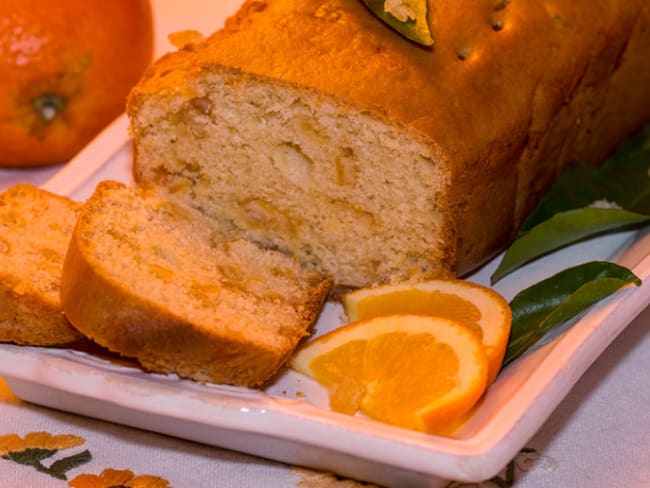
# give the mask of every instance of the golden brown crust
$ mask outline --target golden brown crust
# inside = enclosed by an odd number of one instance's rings
[[[42,346],[63,344],[78,340],[81,336],[64,317],[59,300],[59,281],[68,240],[74,224],[79,206],[75,201],[43,191],[31,185],[19,184],[10,188],[0,195],[0,341]]]
[[[374,18],[361,2],[335,0],[325,3],[314,0],[248,0],[224,28],[204,42],[191,45],[156,62],[130,97],[128,111],[135,115],[144,96],[191,89],[196,73],[215,65],[256,74],[314,89],[352,107],[359,107],[419,131],[451,165],[450,209],[456,223],[458,244],[457,271],[460,275],[476,267],[503,247],[564,165],[579,158],[598,163],[628,134],[650,118],[650,70],[646,61],[650,42],[650,8],[644,0],[540,1],[495,2],[474,0],[431,2],[431,19],[436,45],[426,49],[403,39]]]
[[[274,267],[265,268],[262,262],[265,258],[280,270],[289,263],[288,258],[269,256],[267,251],[257,250],[249,270],[233,270],[242,276],[242,282],[231,283],[219,272],[220,266],[235,266],[236,262],[220,262],[217,254],[204,257],[210,263],[208,269],[197,268],[186,272],[182,264],[184,251],[190,260],[200,260],[201,256],[192,254],[193,250],[178,249],[172,234],[188,234],[194,224],[205,230],[212,224],[191,210],[176,209],[157,199],[147,200],[144,194],[112,182],[103,182],[83,207],[69,246],[62,275],[61,300],[66,316],[84,335],[112,351],[135,358],[150,371],[170,373],[204,382],[257,386],[267,380],[283,363],[316,318],[332,281],[319,274],[307,271],[302,273],[288,267],[283,271],[305,281],[299,285],[304,291],[290,296],[270,298],[253,294],[255,283],[246,288],[251,274],[265,275],[276,272]],[[168,217],[162,217],[163,232],[170,238],[165,242],[146,218],[158,223],[157,209],[161,207]],[[179,266],[169,266],[169,276],[158,263],[156,253],[167,256]],[[211,234],[194,232],[190,237],[197,248]],[[130,211],[127,207],[145,209],[137,221],[123,216]],[[99,229],[101,212],[109,220],[114,216],[114,224]],[[158,280],[147,274],[147,267],[155,267],[163,278]],[[118,236],[125,247],[114,247],[109,235]],[[193,287],[202,290],[201,301],[189,294]],[[113,250],[106,256],[101,249],[104,244]],[[204,243],[203,250],[211,248],[212,243]],[[207,283],[201,273],[212,276]],[[142,227],[141,233],[134,232],[134,227]],[[248,291],[238,293],[237,285]],[[119,223],[120,212],[125,220]],[[242,313],[233,313],[239,307]]]

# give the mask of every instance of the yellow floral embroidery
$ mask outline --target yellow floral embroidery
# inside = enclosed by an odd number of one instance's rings
[[[16,434],[9,434],[0,436],[0,456],[4,456],[9,453],[14,452],[20,452],[28,449],[41,448],[39,449],[59,450],[71,448],[81,445],[86,441],[81,437],[67,434],[59,435],[53,435],[47,432],[33,432],[26,435],[22,438]]]
[[[171,488],[169,482],[162,478],[150,475],[141,475],[135,476],[133,472],[129,470],[119,470],[107,468],[100,475],[88,474],[82,474],[69,481],[68,485],[74,488],[108,488],[112,487],[135,488]]]
[[[61,459],[47,466],[41,462],[51,457],[59,451],[83,445],[85,441],[82,437],[68,434],[54,435],[47,432],[31,432],[22,437],[14,433],[0,436],[0,458],[31,466],[37,470],[58,479],[67,480],[66,472],[90,461],[91,457],[90,453],[86,450]],[[172,488],[167,480],[153,475],[136,475],[130,470],[118,470],[107,467],[100,475],[90,474],[80,474],[67,484],[74,488]]]
[[[67,434],[61,435],[53,435],[47,432],[34,432],[26,434],[23,438],[16,434],[9,434],[0,436],[0,458],[33,468],[58,479],[67,480],[66,472],[90,461],[92,456],[88,450],[83,451],[52,461],[53,457],[57,455],[60,451],[82,445],[86,441],[81,437]],[[44,463],[45,459],[49,460],[49,466]]]

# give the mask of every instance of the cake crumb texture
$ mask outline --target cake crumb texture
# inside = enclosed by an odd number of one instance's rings
[[[576,160],[600,163],[621,141],[650,118],[650,5],[644,0],[532,0],[524,2],[445,0],[431,2],[431,21],[436,45],[428,49],[408,41],[378,21],[362,3],[345,0],[248,0],[221,30],[204,40],[191,41],[155,62],[132,92],[127,103],[135,145],[134,174],[138,184],[205,212],[235,234],[296,255],[304,263],[334,276],[337,284],[356,287],[385,282],[462,276],[492,257],[509,243],[522,222],[564,167]]]
[[[76,220],[79,204],[67,198],[50,193],[28,184],[18,184],[0,193],[0,341],[28,345],[48,346],[72,342],[82,337],[70,324],[62,313],[59,296],[60,280],[64,258],[72,230]]]
[[[138,189],[109,181],[101,183],[83,207],[72,237],[63,272],[61,298],[66,317],[85,335],[106,348],[137,360],[150,371],[176,374],[199,381],[258,387],[280,368],[317,317],[331,285],[331,279],[317,271],[303,269],[296,260],[275,250],[263,249],[250,242],[228,236],[216,223],[194,209],[180,206]]]

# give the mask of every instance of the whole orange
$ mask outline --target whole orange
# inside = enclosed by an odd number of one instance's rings
[[[153,54],[153,21],[149,0],[60,0],[44,2],[40,0],[1,0],[0,5],[0,166],[7,167],[43,166],[67,161],[124,110],[126,96],[151,61]]]

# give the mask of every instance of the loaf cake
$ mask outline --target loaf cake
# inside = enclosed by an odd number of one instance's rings
[[[82,207],[65,260],[61,280],[61,303],[66,316],[81,333],[109,350],[137,360],[147,369],[155,372],[172,373],[199,381],[247,386],[261,385],[282,365],[317,317],[331,284],[331,279],[314,270],[304,270],[296,260],[277,251],[262,249],[247,241],[226,238],[214,222],[193,209],[182,207],[120,183],[106,181],[99,184],[94,193]]]
[[[650,118],[650,4],[645,0],[431,0],[430,19],[435,45],[429,48],[412,43],[379,21],[359,0],[248,0],[221,30],[203,40],[192,42],[154,62],[126,103],[135,145],[134,177],[140,185],[201,210],[229,231],[267,246],[296,254],[303,263],[331,274],[339,285],[359,286],[392,281],[466,275],[503,248],[564,166],[576,160],[599,163],[625,138]]]
[[[64,258],[72,230],[76,221],[79,204],[69,199],[50,193],[28,184],[18,184],[0,193],[0,341],[28,345],[47,346],[70,343],[82,337],[63,316],[59,296],[60,279]]]

